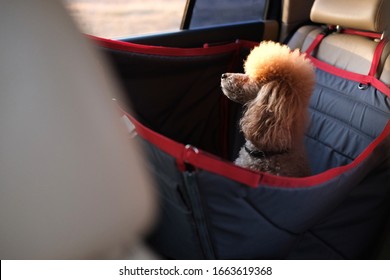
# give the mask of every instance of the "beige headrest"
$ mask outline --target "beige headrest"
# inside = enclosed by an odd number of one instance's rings
[[[389,26],[390,18],[388,14],[390,10],[390,0],[316,0],[313,5],[311,12],[311,20],[314,22],[332,25],[339,25],[342,27],[383,33]]]

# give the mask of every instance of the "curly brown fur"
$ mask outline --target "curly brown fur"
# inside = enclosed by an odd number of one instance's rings
[[[245,110],[239,124],[246,139],[245,145],[240,151],[235,163],[241,166],[282,176],[299,177],[310,175],[310,170],[304,147],[304,133],[308,124],[308,104],[314,85],[315,76],[313,67],[309,60],[297,50],[292,52],[287,46],[272,42],[264,42],[250,52],[245,64],[245,74],[233,73],[222,74],[221,87],[225,95],[232,100],[244,105]],[[257,151],[263,156],[256,155],[247,151]]]

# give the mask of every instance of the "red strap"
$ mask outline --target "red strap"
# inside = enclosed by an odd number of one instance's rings
[[[356,30],[352,29],[344,29],[340,31],[342,32],[340,33],[355,35],[366,37],[374,39],[381,39],[382,35],[383,34],[373,32],[363,31]]]
[[[319,33],[312,43],[305,52],[308,56],[311,56],[311,54],[318,46],[321,42],[327,35],[325,32]]]
[[[385,39],[381,39],[377,46],[375,50],[370,69],[368,75],[364,75],[345,70],[340,69],[325,62],[323,62],[312,56],[311,54],[318,46],[321,42],[330,32],[323,32],[317,35],[317,36],[309,47],[305,52],[306,54],[312,61],[315,66],[320,69],[327,72],[346,79],[351,80],[367,85],[369,84],[373,86],[378,89],[386,95],[390,97],[390,87],[381,81],[376,78],[376,75],[382,54],[385,47],[388,41]],[[359,31],[347,29],[339,31],[343,33],[356,35],[363,36],[376,39],[381,38],[381,34],[370,32]],[[328,30],[333,31],[333,28]]]
[[[372,62],[370,72],[369,70],[368,76],[370,76],[375,77],[378,67],[380,63],[381,57],[384,49],[387,43],[387,41],[386,39],[382,39],[378,44],[375,50]]]

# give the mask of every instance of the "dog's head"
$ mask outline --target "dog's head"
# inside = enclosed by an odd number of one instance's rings
[[[296,134],[303,134],[303,130],[306,129],[306,122],[307,108],[315,81],[314,68],[309,60],[297,50],[291,51],[287,46],[272,42],[264,42],[250,52],[244,66],[245,74],[233,73],[223,74],[221,78],[221,87],[224,94],[230,99],[244,105],[246,109],[240,123],[244,136],[260,149],[279,151],[291,148]]]
[[[245,104],[256,97],[260,89],[260,83],[258,83],[245,74],[235,73],[224,73],[221,77],[221,87],[223,92],[229,99],[233,101],[244,105]]]

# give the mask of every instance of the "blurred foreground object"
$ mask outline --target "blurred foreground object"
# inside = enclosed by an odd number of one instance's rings
[[[149,177],[143,170],[143,163],[134,143],[130,143],[111,98],[119,93],[111,78],[110,73],[87,41],[75,28],[58,1],[35,0],[31,1],[16,0],[12,1],[1,1],[0,20],[0,259],[70,259],[121,258],[138,246],[138,242],[150,225],[153,217],[154,201]]]

